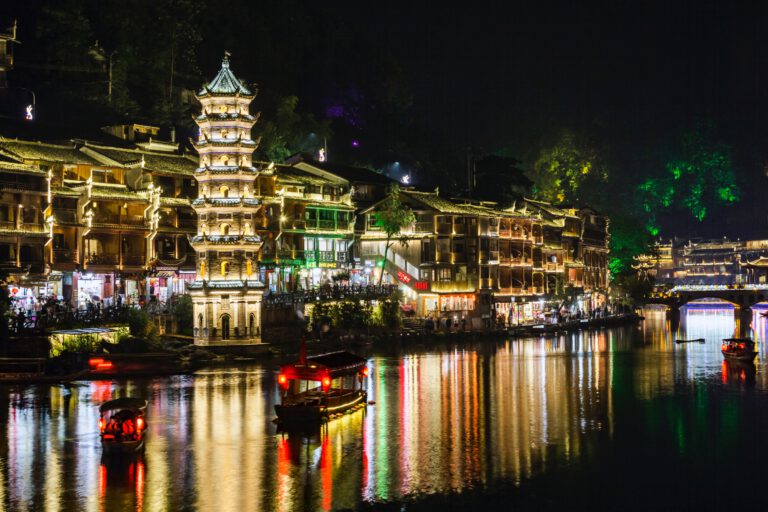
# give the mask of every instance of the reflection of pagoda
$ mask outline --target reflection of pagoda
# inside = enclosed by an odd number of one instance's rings
[[[194,323],[195,343],[205,345],[241,345],[261,342],[261,306],[263,287],[254,272],[263,239],[256,233],[255,222],[262,217],[262,201],[258,198],[255,183],[259,173],[252,163],[252,154],[258,144],[251,139],[251,129],[257,118],[249,114],[249,106],[255,95],[230,71],[228,55],[224,56],[221,69],[213,80],[204,86],[197,96],[202,106],[202,113],[195,120],[199,127],[199,137],[196,146],[200,159],[200,165],[195,174],[198,184],[198,198],[192,202],[198,216],[198,233],[190,240],[197,254],[197,280],[189,286],[194,306]]]

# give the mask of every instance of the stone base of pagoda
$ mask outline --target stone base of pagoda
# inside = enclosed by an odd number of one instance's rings
[[[195,283],[187,288],[192,299],[194,324],[193,328],[194,344],[207,347],[216,351],[228,347],[241,347],[262,344],[262,308],[263,288],[253,283],[213,282],[209,283]]]

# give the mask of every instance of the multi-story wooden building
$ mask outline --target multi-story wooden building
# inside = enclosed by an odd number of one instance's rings
[[[70,144],[49,144],[11,139],[0,139],[0,157],[15,163],[13,170],[15,182],[25,179],[23,169],[39,176],[37,187],[41,187],[42,202],[25,199],[22,210],[28,219],[35,218],[51,238],[41,255],[47,278],[36,280],[37,285],[24,292],[32,295],[51,294],[65,298],[78,307],[95,300],[132,302],[152,296],[164,301],[173,293],[184,293],[184,280],[194,276],[194,262],[190,260],[186,235],[193,232],[189,200],[183,197],[192,193],[189,184],[196,166],[193,160],[172,151],[100,146],[74,141]],[[165,259],[170,260],[163,270],[166,275],[157,276],[158,267]],[[20,254],[20,261],[34,263],[37,259]],[[12,200],[4,196],[0,208],[7,208]]]
[[[394,242],[384,260],[385,237],[376,224],[377,203],[363,211],[367,229],[360,237],[362,264],[372,279],[376,279],[382,266],[389,280],[401,284],[408,299],[419,314],[455,320],[466,318],[477,324],[487,323],[493,316],[520,321],[543,317],[546,299],[560,294],[568,285],[583,294],[607,289],[607,259],[608,227],[605,218],[590,210],[579,211],[557,208],[547,203],[527,200],[504,210],[489,202],[445,199],[436,192],[421,192],[405,188],[400,193],[401,200],[413,210],[417,220],[402,231],[408,245]],[[582,243],[584,224],[588,222],[587,241]]]

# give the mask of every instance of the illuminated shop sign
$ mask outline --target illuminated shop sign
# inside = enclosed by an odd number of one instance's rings
[[[408,274],[402,271],[398,271],[397,274],[398,279],[402,282],[409,285],[412,280],[412,277]]]

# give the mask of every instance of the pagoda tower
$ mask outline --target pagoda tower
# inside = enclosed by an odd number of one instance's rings
[[[230,70],[229,54],[225,54],[221,68],[213,80],[204,86],[196,96],[202,106],[202,113],[194,119],[199,127],[199,136],[195,145],[199,155],[199,166],[195,174],[198,184],[198,197],[191,202],[198,216],[197,235],[189,239],[197,255],[197,280],[188,285],[194,308],[194,340],[197,345],[247,345],[261,343],[261,317],[263,286],[255,272],[262,239],[256,231],[255,222],[263,216],[263,204],[253,187],[260,172],[253,166],[252,157],[258,143],[251,139],[251,130],[258,118],[249,114],[249,106],[256,95]]]

